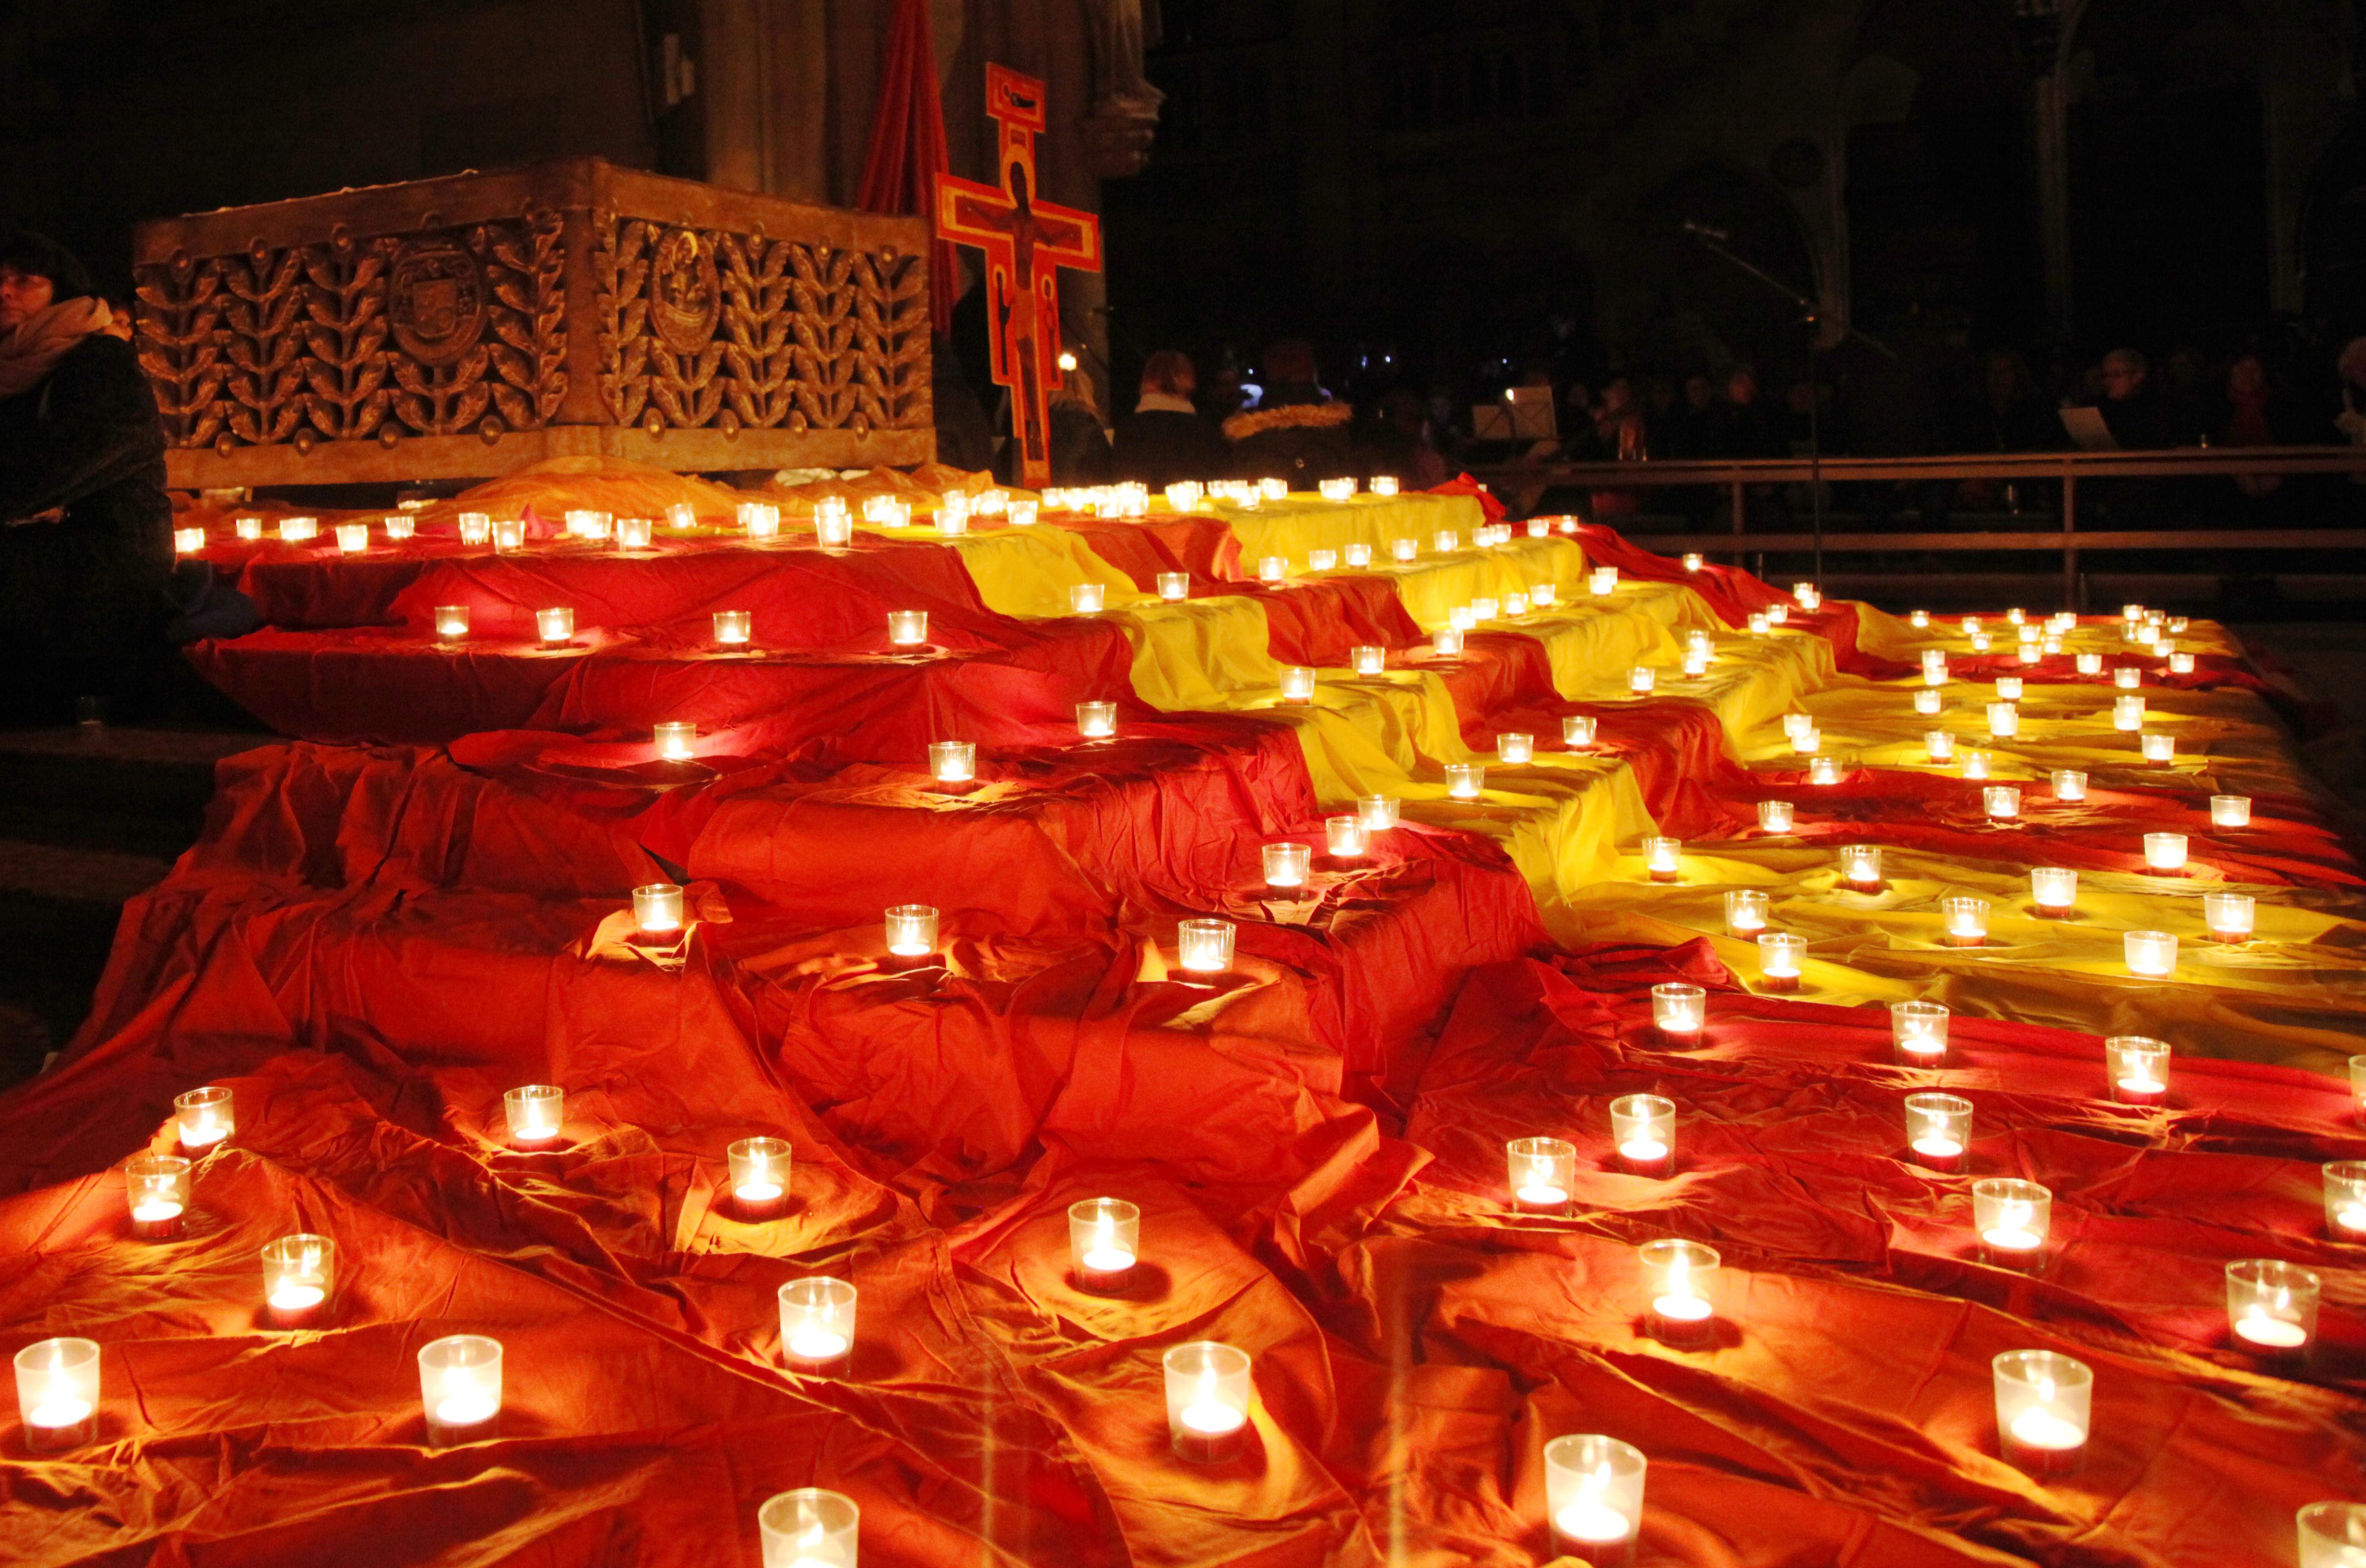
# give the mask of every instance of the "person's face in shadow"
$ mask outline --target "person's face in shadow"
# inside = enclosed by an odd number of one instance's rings
[[[54,302],[54,285],[50,278],[20,271],[13,265],[0,264],[0,330],[12,330]]]

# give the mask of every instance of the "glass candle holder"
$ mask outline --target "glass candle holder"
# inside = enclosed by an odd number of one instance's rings
[[[852,532],[852,518],[843,513],[817,514],[816,518],[817,543],[822,548],[831,550],[843,549],[851,543]],[[908,520],[900,515],[880,520],[885,526],[904,526]]]
[[[2125,967],[2132,975],[2146,978],[2168,978],[2174,975],[2177,964],[2179,938],[2174,934],[2156,931],[2130,931],[2124,935],[2124,956]]]
[[[2104,1047],[2106,1073],[2112,1099],[2121,1103],[2148,1105],[2158,1104],[2165,1097],[2171,1048],[2166,1042],[2146,1036],[2119,1036],[2107,1038]]]
[[[2145,699],[2141,696],[2124,695],[2114,699],[2113,711],[2113,726],[2120,733],[2136,733],[2142,728],[2145,713]]]
[[[664,722],[653,725],[653,741],[659,759],[678,761],[693,759],[695,754],[695,743],[698,732],[695,723],[685,722]]]
[[[2297,1511],[2296,1523],[2299,1538],[2299,1568],[2366,1568],[2366,1504],[2329,1501],[2308,1505]]]
[[[690,502],[678,502],[667,506],[665,514],[668,526],[676,532],[686,532],[693,529],[699,524],[695,507]]]
[[[1997,697],[2000,701],[2017,703],[2022,700],[2024,693],[2024,683],[2022,678],[2006,676],[1998,678],[1995,682]]]
[[[1985,813],[1991,820],[2005,821],[2020,817],[2022,794],[2018,786],[1984,786],[1982,796]]]
[[[1944,692],[1938,689],[1926,687],[1916,689],[1913,695],[1914,711],[1921,716],[1936,716],[1943,712],[1944,701]]]
[[[1714,1290],[1721,1260],[1717,1249],[1701,1242],[1679,1238],[1659,1238],[1637,1249],[1645,1300],[1649,1305],[1651,1332],[1662,1341],[1678,1344],[1696,1343],[1707,1337],[1714,1315]]]
[[[175,529],[173,535],[175,553],[181,554],[196,554],[203,551],[207,544],[207,533],[203,527]],[[366,543],[366,526],[363,529],[365,547]]]
[[[417,1355],[430,1447],[440,1447],[479,1440],[492,1436],[497,1428],[503,1394],[503,1350],[500,1341],[486,1336],[463,1334],[438,1338],[421,1348]]]
[[[1081,614],[1098,612],[1105,608],[1106,585],[1097,582],[1071,584],[1069,592],[1072,612]]]
[[[1217,1462],[1235,1457],[1245,1443],[1253,1389],[1250,1356],[1239,1349],[1211,1341],[1194,1341],[1170,1348],[1163,1357],[1166,1401],[1171,1445],[1177,1456],[1193,1462]]]
[[[435,606],[433,612],[435,633],[440,639],[457,640],[468,635],[471,622],[470,608],[466,605]]]
[[[2102,655],[2098,653],[2080,653],[2076,655],[2076,668],[2079,674],[2084,677],[2100,676],[2102,672]]]
[[[1597,732],[1597,720],[1592,715],[1573,714],[1564,716],[1561,722],[1564,745],[1573,748],[1591,746],[1594,742]]]
[[[1504,599],[1502,614],[1505,619],[1515,619],[1526,616],[1529,610],[1531,601],[1527,593],[1515,591],[1508,594]]]
[[[1374,677],[1384,673],[1386,662],[1386,649],[1378,645],[1358,645],[1351,650],[1351,667],[1358,677]]]
[[[1615,566],[1598,566],[1590,570],[1588,576],[1588,588],[1591,594],[1596,597],[1606,597],[1615,593],[1618,580],[1618,572]]]
[[[617,520],[615,527],[615,538],[618,550],[628,551],[645,550],[649,547],[654,534],[655,523],[652,518],[625,518]]]
[[[536,610],[536,622],[539,637],[544,645],[558,646],[571,644],[575,635],[575,611],[569,607],[554,607]]]
[[[1544,1446],[1547,1499],[1556,1550],[1605,1567],[1624,1562],[1633,1550],[1642,1514],[1647,1462],[1640,1450],[1612,1437],[1590,1434],[1557,1438]]]
[[[1072,1270],[1077,1286],[1091,1293],[1121,1293],[1128,1284],[1139,1255],[1140,1209],[1131,1202],[1109,1197],[1097,1197],[1074,1203],[1068,1209]]]
[[[1808,945],[1804,937],[1787,933],[1762,932],[1756,937],[1762,972],[1762,990],[1771,993],[1787,993],[1799,990]]]
[[[752,633],[752,612],[745,610],[715,611],[713,616],[713,639],[717,645],[725,647],[745,647],[750,644]]]
[[[17,1352],[14,1361],[18,1404],[28,1447],[36,1451],[57,1451],[86,1446],[96,1440],[100,1347],[96,1341],[80,1338],[49,1338],[28,1345]]]
[[[2252,895],[2229,892],[2212,892],[2204,895],[2203,905],[2206,925],[2213,939],[2224,944],[2244,944],[2253,938],[2257,905]]]
[[[1812,756],[1820,749],[1820,733],[1817,728],[1808,727],[1795,734],[1792,737],[1793,751],[1797,755]]]
[[[1724,895],[1725,915],[1729,935],[1738,937],[1754,937],[1765,929],[1769,913],[1770,897],[1765,891],[1755,890],[1731,890]]]
[[[1178,967],[1189,973],[1206,975],[1225,973],[1233,968],[1235,935],[1234,923],[1219,919],[1204,918],[1183,920],[1177,926]]]
[[[2309,1269],[2277,1260],[2248,1260],[2227,1263],[2225,1271],[2228,1324],[2235,1348],[2254,1353],[2287,1354],[2304,1351],[2315,1336],[2321,1289],[2320,1276]]]
[[[2067,802],[2083,801],[2087,797],[2087,776],[2083,771],[2064,769],[2051,771],[2049,781],[2051,793],[2056,801]]]
[[[1316,670],[1307,666],[1284,666],[1280,678],[1280,689],[1283,701],[1294,703],[1311,702],[1314,693],[1316,682]]]
[[[263,532],[263,520],[256,516],[238,516],[233,521],[234,536],[241,542],[255,542],[261,539]],[[463,514],[462,519],[464,529],[469,514]],[[469,542],[480,543],[484,542],[482,538]],[[489,534],[490,525],[488,521],[485,528]]]
[[[1076,724],[1080,738],[1090,740],[1114,737],[1116,729],[1117,709],[1114,701],[1083,701],[1076,705]]]
[[[1481,596],[1473,599],[1470,606],[1475,623],[1492,621],[1499,617],[1500,606],[1499,600],[1495,597]]]
[[[1573,1192],[1576,1152],[1573,1145],[1559,1138],[1538,1137],[1514,1139],[1506,1142],[1507,1179],[1515,1207],[1523,1213],[1564,1213]]]
[[[1758,802],[1756,809],[1759,830],[1771,834],[1787,834],[1793,831],[1795,823],[1795,809],[1792,801],[1779,800],[1770,800]]]
[[[784,1282],[777,1292],[783,1358],[793,1367],[809,1373],[841,1368],[849,1361],[857,1327],[858,1292],[851,1282],[829,1276],[816,1276]]]
[[[1972,1103],[1959,1096],[1942,1092],[1920,1092],[1908,1095],[1904,1103],[1908,1144],[1915,1161],[1929,1169],[1951,1172],[1959,1167],[1968,1147],[1974,1108]]]
[[[2116,689],[2124,691],[2132,691],[2141,688],[2144,674],[2139,667],[2133,666],[2119,666],[2113,671],[2113,683]]]
[[[1279,501],[1287,499],[1290,493],[1288,480],[1279,477],[1263,477],[1258,482],[1258,492],[1264,499]]]
[[[1529,600],[1532,607],[1539,610],[1553,606],[1557,601],[1557,588],[1552,582],[1534,584],[1529,590]]]
[[[2195,666],[2195,656],[2191,652],[2170,652],[2167,658],[2169,673],[2181,675],[2193,673]]]
[[[1979,634],[1984,622],[1979,615],[1968,615],[1962,618],[1960,624],[1962,632],[1967,636]]]
[[[1309,878],[1312,848],[1303,843],[1278,842],[1262,846],[1262,858],[1265,879],[1269,887],[1288,889],[1304,887]]]
[[[642,933],[655,935],[675,932],[682,928],[685,916],[684,890],[679,884],[657,883],[633,889],[633,905],[637,926]]]
[[[1787,622],[1788,607],[1778,604],[1769,608],[1765,612],[1770,626],[1781,627]]]
[[[1189,574],[1186,572],[1162,572],[1156,575],[1156,589],[1161,599],[1169,602],[1187,600],[1189,591]]]
[[[1418,540],[1407,537],[1398,537],[1391,541],[1391,554],[1393,560],[1402,563],[1408,563],[1416,559],[1419,553]]]
[[[1993,1361],[1994,1394],[2001,1454],[2009,1463],[2035,1475],[2053,1476],[2074,1473],[2082,1462],[2090,1422],[2093,1373],[2084,1363],[2066,1355],[2047,1350],[2019,1350],[2000,1354]]]
[[[1257,576],[1260,582],[1276,583],[1285,580],[1288,575],[1288,563],[1285,557],[1276,555],[1261,557],[1257,564]]]
[[[727,1160],[732,1196],[743,1213],[755,1215],[768,1212],[786,1196],[792,1182],[793,1148],[786,1140],[765,1135],[735,1140],[727,1148]]]
[[[2012,738],[2018,734],[2019,711],[2017,704],[2007,701],[1992,702],[1986,707],[1989,734],[1993,738],[2003,739]]]
[[[889,953],[899,958],[918,958],[933,954],[937,947],[939,912],[935,907],[921,904],[890,906],[884,913],[884,937]]]
[[[216,1147],[235,1130],[235,1116],[232,1092],[225,1087],[208,1085],[176,1095],[175,1104],[179,1146],[190,1155],[202,1155]]]
[[[1868,890],[1878,888],[1883,880],[1883,850],[1879,846],[1854,845],[1842,846],[1839,853],[1839,865],[1842,879],[1856,890]]]
[[[1673,1100],[1657,1094],[1637,1093],[1620,1096],[1609,1106],[1614,1139],[1620,1165],[1631,1174],[1664,1177],[1673,1170],[1675,1106]]]
[[[178,1234],[190,1200],[191,1161],[182,1157],[144,1154],[132,1157],[125,1162],[126,1200],[134,1236],[145,1239],[164,1239]]]
[[[2172,734],[2162,732],[2146,731],[2139,734],[2140,752],[2146,761],[2155,763],[2167,763],[2172,761],[2175,754],[2175,740]]]
[[[1988,900],[1968,896],[1950,896],[1940,901],[1944,932],[1950,946],[1977,947],[1984,945],[1987,938],[1991,907]]]
[[[1705,564],[1705,556],[1699,552],[1686,552],[1680,558],[1684,568],[1687,573],[1699,571]]]
[[[493,543],[497,553],[511,553],[523,549],[527,542],[526,525],[524,519],[500,519],[493,524]]]
[[[1800,608],[1807,610],[1815,610],[1820,607],[1821,599],[1820,592],[1811,583],[1796,584],[1792,595]]]
[[[1368,834],[1391,830],[1397,826],[1401,818],[1401,803],[1397,798],[1381,795],[1370,795],[1358,798],[1358,815]]]
[[[523,1085],[504,1093],[505,1124],[511,1142],[524,1146],[546,1144],[558,1137],[563,1127],[565,1092],[561,1086]]]
[[[1638,695],[1649,695],[1656,689],[1656,672],[1650,666],[1639,666],[1629,669],[1628,685],[1631,693]]]
[[[1989,1178],[1973,1182],[1974,1225],[1983,1260],[1992,1264],[2027,1268],[2036,1261],[2045,1248],[2050,1228],[2051,1193],[2046,1187],[2034,1182],[2009,1178]]]
[[[1755,636],[1764,636],[1768,634],[1773,624],[1772,613],[1765,611],[1755,611],[1749,614],[1746,623],[1749,633]]]
[[[1696,1040],[1706,1025],[1707,993],[1703,987],[1681,982],[1665,982],[1653,986],[1651,992],[1654,1025],[1663,1036],[1686,1043]]]
[[[1430,635],[1434,652],[1442,655],[1453,656],[1461,655],[1464,650],[1465,633],[1459,629],[1449,626],[1437,629]]]
[[[918,646],[927,642],[929,615],[926,610],[906,610],[890,611],[887,617],[889,642],[894,646]]]
[[[1204,486],[1195,481],[1180,481],[1165,486],[1163,493],[1170,510],[1180,512],[1189,511],[1199,506],[1205,493]]]
[[[1962,777],[1968,780],[1979,780],[1989,778],[1990,772],[1990,758],[1988,753],[1977,750],[1966,753],[1962,760]]]
[[[465,545],[480,547],[491,542],[493,532],[492,519],[488,515],[480,512],[463,512],[457,515],[456,527],[459,540]]]
[[[1655,882],[1673,882],[1680,874],[1683,840],[1670,836],[1650,836],[1643,839],[1642,847],[1649,877]]]
[[[1367,852],[1369,834],[1360,817],[1355,814],[1328,815],[1324,820],[1327,854],[1333,858],[1342,860],[1359,858]]]
[[[276,1238],[263,1248],[261,1255],[265,1308],[273,1323],[284,1328],[301,1327],[319,1318],[334,1291],[336,1249],[332,1238],[317,1234],[299,1233]]]
[[[1317,549],[1309,552],[1309,571],[1314,573],[1326,573],[1335,569],[1338,563],[1337,552],[1330,549]]]
[[[2236,795],[2213,795],[2210,799],[2211,822],[2214,828],[2242,828],[2250,825],[2252,812],[2250,797]]]
[[[1377,497],[1393,497],[1399,494],[1399,478],[1391,476],[1376,476],[1369,478],[1369,487],[1371,494]]]
[[[1344,546],[1344,562],[1348,568],[1366,568],[1370,566],[1373,555],[1373,547],[1369,542],[1353,542]]]
[[[2181,869],[2186,866],[2188,840],[2185,834],[2166,833],[2145,834],[2143,840],[2145,859],[2147,869],[2157,871],[2170,871]]]
[[[1531,762],[1534,755],[1534,735],[1524,733],[1507,732],[1497,734],[1497,762],[1506,765],[1520,765]]]
[[[968,783],[975,780],[975,743],[962,741],[931,742],[928,751],[932,780],[941,784]]]
[[[283,543],[308,543],[318,537],[320,522],[316,517],[305,516],[292,516],[283,520],[278,525],[278,534]]]
[[[1938,648],[1924,648],[1919,654],[1920,663],[1926,674],[1934,670],[1943,674],[1948,669],[1948,655],[1945,650]]]
[[[938,536],[945,538],[964,537],[969,531],[969,514],[966,510],[941,509],[933,514],[934,531]]]
[[[2321,1169],[2327,1234],[2337,1240],[2354,1242],[2366,1240],[2366,1160],[2344,1160],[2326,1163]]]
[[[1444,768],[1450,798],[1462,801],[1476,801],[1482,798],[1485,778],[1484,764],[1448,764]]]
[[[1895,1055],[1900,1064],[1921,1069],[1935,1069],[1944,1065],[1949,1047],[1950,1011],[1944,1004],[1917,1000],[1892,1003],[1889,1009]]]
[[[1933,763],[1944,763],[1953,759],[1955,737],[1952,733],[1944,730],[1937,730],[1925,733],[1924,743],[1928,760]]]
[[[1820,755],[1809,759],[1808,780],[1811,785],[1829,786],[1840,783],[1842,769],[1840,759],[1825,755]]]
[[[777,1494],[765,1500],[758,1514],[762,1568],[858,1568],[860,1510],[856,1502],[840,1493],[806,1486]]]

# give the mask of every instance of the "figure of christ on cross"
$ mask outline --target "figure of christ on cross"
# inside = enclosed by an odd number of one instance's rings
[[[1056,272],[1062,266],[1097,272],[1101,266],[1100,234],[1094,215],[1035,199],[1034,135],[1044,127],[1042,83],[996,65],[987,66],[987,111],[999,124],[1000,185],[990,185],[949,175],[937,176],[937,229],[941,237],[984,252],[993,380],[1011,392],[1013,434],[1020,452],[1013,476],[1026,488],[1040,490],[1050,484],[1049,400],[1062,344]]]

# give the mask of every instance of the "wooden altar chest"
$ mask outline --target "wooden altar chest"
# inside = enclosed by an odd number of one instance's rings
[[[933,457],[926,221],[813,206],[573,159],[148,221],[136,230],[137,347],[165,420],[174,487],[262,487],[487,477],[551,457],[603,454],[682,472],[917,464]]]

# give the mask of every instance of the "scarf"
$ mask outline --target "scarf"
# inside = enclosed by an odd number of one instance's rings
[[[1189,398],[1145,389],[1140,394],[1136,412],[1166,411],[1196,415],[1197,409]]]
[[[112,316],[104,299],[91,296],[52,303],[0,337],[0,398],[11,398],[30,390],[48,375],[57,363],[90,334],[107,330]]]

